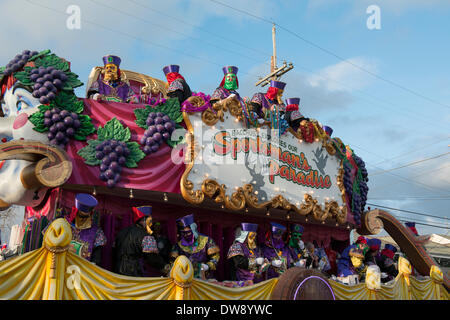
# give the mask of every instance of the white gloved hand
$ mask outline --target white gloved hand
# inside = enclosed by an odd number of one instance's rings
[[[257,259],[256,257],[256,262],[258,265],[262,265],[264,262],[264,258],[262,257],[258,257]]]
[[[98,93],[97,93],[93,95],[93,99],[95,100],[99,100],[100,97],[101,99],[101,95]]]
[[[209,266],[206,264],[202,263],[201,266],[201,270],[204,271],[208,271],[209,270]]]
[[[273,265],[271,266],[278,268],[282,265],[282,261],[280,260],[273,260],[271,264]]]
[[[236,95],[236,94],[233,93],[228,96],[230,99],[231,99],[237,96]]]
[[[260,118],[261,119],[256,120],[258,121],[258,123],[262,124],[266,121],[265,120]]]
[[[299,248],[302,250],[304,250],[305,246],[304,247],[304,243],[301,239],[299,242]]]
[[[381,278],[387,278],[388,276],[386,273],[382,272],[381,274]]]

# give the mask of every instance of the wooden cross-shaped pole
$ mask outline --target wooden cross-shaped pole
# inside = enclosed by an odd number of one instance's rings
[[[264,78],[260,78],[260,80],[254,85],[258,86],[259,85],[264,86],[270,83],[270,80],[276,80],[278,79],[284,74],[290,70],[294,68],[292,63],[287,64],[286,61],[282,64],[284,65],[279,68],[277,66],[276,43],[276,31],[275,24],[274,22],[272,29],[273,52],[273,54],[271,57],[271,69],[270,74],[266,75]]]

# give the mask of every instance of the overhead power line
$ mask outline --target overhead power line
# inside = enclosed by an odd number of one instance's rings
[[[450,218],[437,216],[427,214],[413,211],[406,210],[395,208],[389,207],[371,203],[366,203],[366,205],[383,208],[389,209],[397,211],[409,213],[424,216],[431,217],[440,219],[445,220],[450,220]]]
[[[381,171],[375,172],[376,173],[371,173],[371,177],[372,176],[389,172],[403,168],[411,166],[427,161],[442,157],[447,155],[450,154],[450,152],[448,152],[446,153],[440,154],[436,156],[427,158],[417,161],[406,164],[398,167]]]
[[[383,77],[354,63],[315,43],[307,39],[295,32],[279,24],[259,16],[253,14],[241,9],[239,9],[224,3],[216,0],[208,0],[210,1],[236,11],[247,15],[264,22],[275,25],[279,28],[289,33],[310,45],[338,59],[378,79],[394,86],[432,103],[438,105],[448,108],[450,108],[450,105],[447,105],[428,97],[404,86]]]
[[[423,176],[432,172],[439,171],[448,167],[450,167],[450,164],[434,169],[425,171],[417,175],[415,175],[411,178],[417,178]],[[372,188],[371,189],[372,191],[387,187],[391,187],[394,185],[398,184],[400,182],[396,181],[398,182],[386,184]],[[415,180],[410,180],[413,181]]]

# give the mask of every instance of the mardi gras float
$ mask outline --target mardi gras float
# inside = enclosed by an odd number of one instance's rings
[[[387,212],[377,209],[364,212],[368,179],[363,160],[338,138],[332,136],[332,130],[313,119],[303,117],[298,110],[299,98],[288,99],[284,110],[280,110],[282,104],[270,104],[272,99],[279,101],[285,84],[274,80],[266,93],[256,94],[250,99],[240,97],[236,89],[237,67],[225,67],[222,83],[212,95],[191,91],[177,65],[164,68],[167,82],[139,73],[118,68],[121,60],[114,56],[104,56],[104,66],[93,68],[86,87],[86,98],[78,98],[73,90],[83,84],[72,70],[70,63],[47,50],[39,52],[26,50],[12,59],[0,72],[2,104],[0,123],[0,208],[5,209],[12,205],[26,206],[21,254],[0,263],[0,298],[5,299],[383,299],[448,299],[449,280],[422,247],[423,239],[414,235]],[[365,283],[345,284],[318,270],[304,268],[301,264],[288,268],[277,277],[252,283],[229,280],[230,262],[227,258],[228,250],[239,237],[236,233],[236,226],[251,225],[259,243],[264,243],[271,231],[302,224],[302,239],[340,252],[350,244],[350,230],[356,230],[363,235],[377,234],[384,228],[398,244],[409,259],[399,258],[397,278],[387,284],[381,284],[379,271],[368,269]],[[152,222],[170,243],[179,243],[180,222],[191,226],[194,222],[179,218],[193,213],[195,220],[194,234],[202,234],[208,255],[214,257],[212,264],[195,264],[183,254],[176,256],[163,277],[134,277],[117,273],[114,267],[114,241],[121,232],[145,214],[150,206]],[[86,211],[83,207],[95,207],[88,221],[101,229],[100,250],[86,249],[71,223],[77,223],[74,213]],[[418,279],[411,275],[411,264],[424,277]],[[203,266],[215,275],[207,279]],[[107,84],[110,77],[115,81],[113,86]],[[89,194],[96,199],[90,203]]]

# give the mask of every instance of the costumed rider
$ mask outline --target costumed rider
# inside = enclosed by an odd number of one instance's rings
[[[300,123],[304,120],[308,121],[311,119],[305,117],[300,113],[299,108],[300,98],[288,98],[290,99],[286,99],[286,113],[285,118],[291,128],[295,131],[297,131],[300,126]]]
[[[81,193],[76,195],[75,200],[75,205],[72,209],[72,211],[68,220],[71,225],[72,239],[70,246],[71,251],[92,262],[100,266],[102,255],[102,248],[108,242],[102,230],[98,225],[94,223],[92,217],[94,208],[97,206],[98,202],[96,198],[89,194]]]
[[[288,247],[292,260],[291,262],[292,266],[305,267],[306,260],[305,259],[305,246],[303,241],[301,240],[304,229],[300,224],[290,224],[290,230],[288,238]]]
[[[197,229],[197,225],[194,221],[194,215],[190,214],[176,220],[178,230],[179,240],[173,247],[171,253],[171,258],[173,262],[179,255],[185,255],[190,260],[193,265],[195,278],[212,278],[220,257],[220,249],[215,243],[213,239],[205,235],[199,233]]]
[[[396,247],[390,244],[385,244],[385,248],[381,252],[377,261],[378,266],[380,267],[381,275],[381,282],[384,283],[388,282],[394,279],[398,275],[398,271],[394,261],[394,256],[397,251]]]
[[[234,241],[228,252],[227,259],[231,260],[231,280],[238,281],[252,282],[249,284],[257,283],[263,281],[263,271],[268,268],[269,263],[263,256],[261,249],[257,245],[256,240],[258,224],[249,223],[242,223]]]
[[[282,96],[286,83],[280,81],[270,80],[270,86],[265,94],[263,93],[258,93],[254,94],[250,103],[252,113],[253,111],[260,119],[257,121],[261,124],[267,121],[271,124],[271,129],[279,129],[281,135],[285,132],[289,126],[285,118],[286,107],[282,100]]]
[[[370,265],[377,265],[377,259],[379,259],[379,251],[382,243],[380,239],[374,238],[369,238],[367,242],[368,248],[369,248],[365,256],[365,258],[364,263],[369,266]]]
[[[239,84],[237,76],[238,67],[234,66],[226,66],[222,68],[224,76],[220,84],[213,93],[210,99],[211,105],[222,100],[235,98],[240,103],[243,113],[244,119],[248,128],[248,121],[255,127],[257,118],[253,118],[249,112],[245,103],[236,90],[239,88]]]
[[[121,230],[116,237],[114,245],[114,271],[119,274],[130,276],[140,277],[145,276],[144,267],[144,262],[148,263],[151,268],[149,276],[159,276],[164,275],[169,271],[170,265],[165,263],[163,258],[159,253],[158,247],[151,228],[153,223],[151,206],[132,207],[133,215],[133,225]]]
[[[359,281],[365,269],[363,262],[365,254],[368,250],[367,243],[367,239],[360,235],[355,243],[349,246],[342,252],[340,257],[337,263],[337,276],[340,278],[344,278],[356,275]]]
[[[271,222],[271,228],[269,232],[267,232],[266,237],[265,243],[263,247],[263,252],[264,256],[271,264],[267,270],[266,279],[276,278],[277,277],[286,271],[291,264],[292,259],[288,247],[285,243],[283,237],[286,232],[286,227],[277,223]]]
[[[119,67],[122,60],[117,56],[111,55],[103,56],[104,67],[98,79],[91,86],[88,90],[87,97],[99,101],[107,101],[128,103],[129,102],[134,102],[134,93],[128,84],[121,80],[121,72]]]
[[[177,98],[179,102],[180,107],[184,101],[192,95],[191,89],[190,88],[186,81],[183,77],[179,72],[180,67],[177,65],[169,65],[162,68],[168,82],[167,96],[171,98]]]
[[[415,223],[413,222],[405,222],[405,226],[416,236],[419,236],[418,232],[415,226]]]

